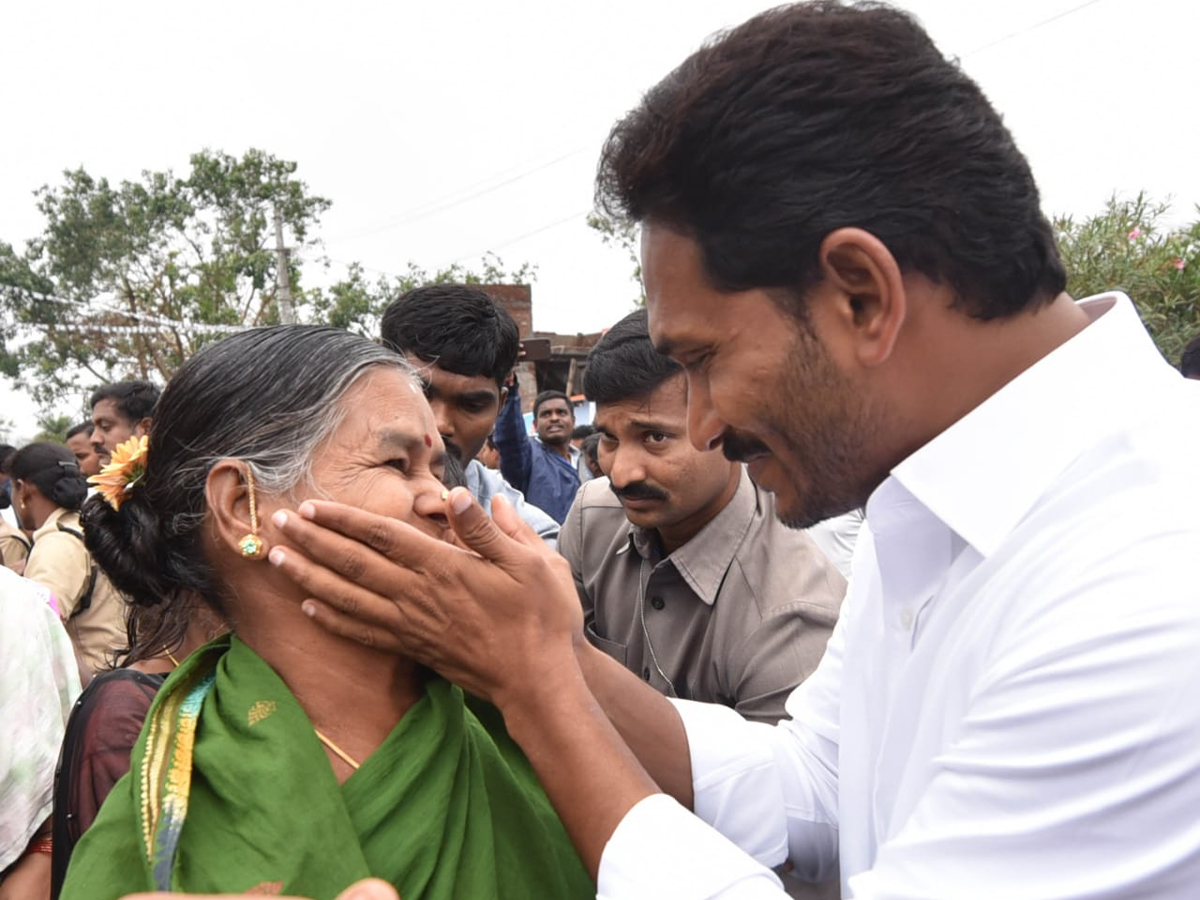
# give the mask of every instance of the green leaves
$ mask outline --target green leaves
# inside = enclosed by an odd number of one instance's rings
[[[1175,366],[1185,343],[1200,330],[1200,218],[1180,227],[1168,225],[1170,205],[1152,200],[1141,193],[1131,199],[1111,198],[1102,213],[1077,221],[1068,216],[1054,220],[1056,235],[1069,277],[1068,290],[1076,299],[1116,288],[1129,294],[1162,354]]]
[[[295,176],[296,164],[253,149],[240,158],[208,150],[192,155],[186,179],[169,172],[144,171],[139,179],[114,185],[81,169],[65,172],[62,184],[37,190],[37,205],[47,221],[44,231],[19,255],[8,244],[0,245],[0,300],[6,311],[0,367],[45,406],[85,385],[131,376],[164,381],[188,354],[227,331],[279,321],[275,292],[277,259],[272,217],[277,209],[291,240],[291,282],[300,290],[298,262],[319,245],[308,237],[331,202],[314,194]]]

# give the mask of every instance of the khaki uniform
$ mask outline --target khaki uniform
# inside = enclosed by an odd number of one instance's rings
[[[24,564],[28,557],[30,545],[29,539],[23,532],[9,524],[6,520],[0,519],[0,558],[5,566],[21,572],[20,566]]]
[[[111,668],[113,651],[127,644],[126,615],[127,603],[93,562],[80,536],[82,531],[78,512],[57,509],[33,535],[33,546],[26,563],[25,576],[48,587],[56,596],[63,622],[81,660],[94,674]],[[91,598],[86,610],[80,607],[90,587]]]
[[[837,618],[847,583],[806,532],[786,528],[775,516],[774,496],[757,488],[743,469],[736,492],[730,502],[687,543],[664,558],[655,533],[631,525],[605,477],[583,484],[560,532],[558,549],[570,564],[584,611],[586,633],[589,641],[668,696],[728,705],[748,719],[772,723],[786,716],[785,703],[795,687],[817,667]]]

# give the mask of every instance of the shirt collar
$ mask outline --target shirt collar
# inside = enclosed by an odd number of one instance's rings
[[[573,464],[577,464],[582,451],[570,443],[569,448],[570,462]],[[549,445],[545,445],[537,434],[533,435],[535,441],[536,441],[548,450],[549,452],[556,453]]]
[[[56,507],[48,516],[41,526],[32,533],[32,537],[35,542],[40,537],[57,531],[60,520],[69,515],[69,511],[62,507]]]
[[[1078,303],[1093,320],[1089,326],[1022,373],[897,466],[868,502],[868,518],[873,530],[894,518],[888,507],[903,496],[916,500],[984,556],[993,552],[1067,466],[1122,418],[1114,410],[1136,403],[1169,369],[1142,326],[1132,302],[1123,294],[1115,292],[1088,298]],[[893,479],[905,489],[898,493]]]
[[[744,466],[740,466],[738,485],[732,498],[692,539],[669,555],[667,559],[703,602],[711,606],[715,601],[726,574],[759,508],[757,491]],[[629,543],[617,553],[623,553],[630,547],[643,558],[658,565],[658,536],[654,530],[630,525]]]

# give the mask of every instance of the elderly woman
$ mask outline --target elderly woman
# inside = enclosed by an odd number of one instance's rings
[[[202,597],[234,630],[183,660],[158,693],[133,756],[130,774],[116,786],[71,859],[62,897],[102,900],[141,890],[281,894],[330,899],[357,879],[375,875],[394,885],[404,899],[592,897],[593,887],[527,762],[503,729],[499,715],[408,660],[332,636],[299,612],[304,592],[264,561],[275,538],[270,513],[309,497],[334,499],[403,520],[432,536],[446,537],[442,443],[422,392],[401,358],[364,339],[331,329],[284,326],[241,333],[210,346],[184,364],[160,397],[146,451],[136,453],[84,511],[88,545],[116,585],[137,604],[175,606]]]

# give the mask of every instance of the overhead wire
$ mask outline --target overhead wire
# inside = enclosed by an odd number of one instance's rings
[[[418,206],[394,219],[380,225],[325,240],[326,245],[373,235],[414,222],[467,203],[525,179],[547,169],[583,152],[587,147],[578,147],[527,171],[461,197],[455,197],[458,191],[446,195],[444,201],[440,200]],[[484,184],[492,179],[488,178],[478,184]]]
[[[964,59],[976,55],[1015,38],[1019,37],[1104,1],[1102,0],[1088,0],[1082,3],[999,38],[974,49],[963,55]]]

